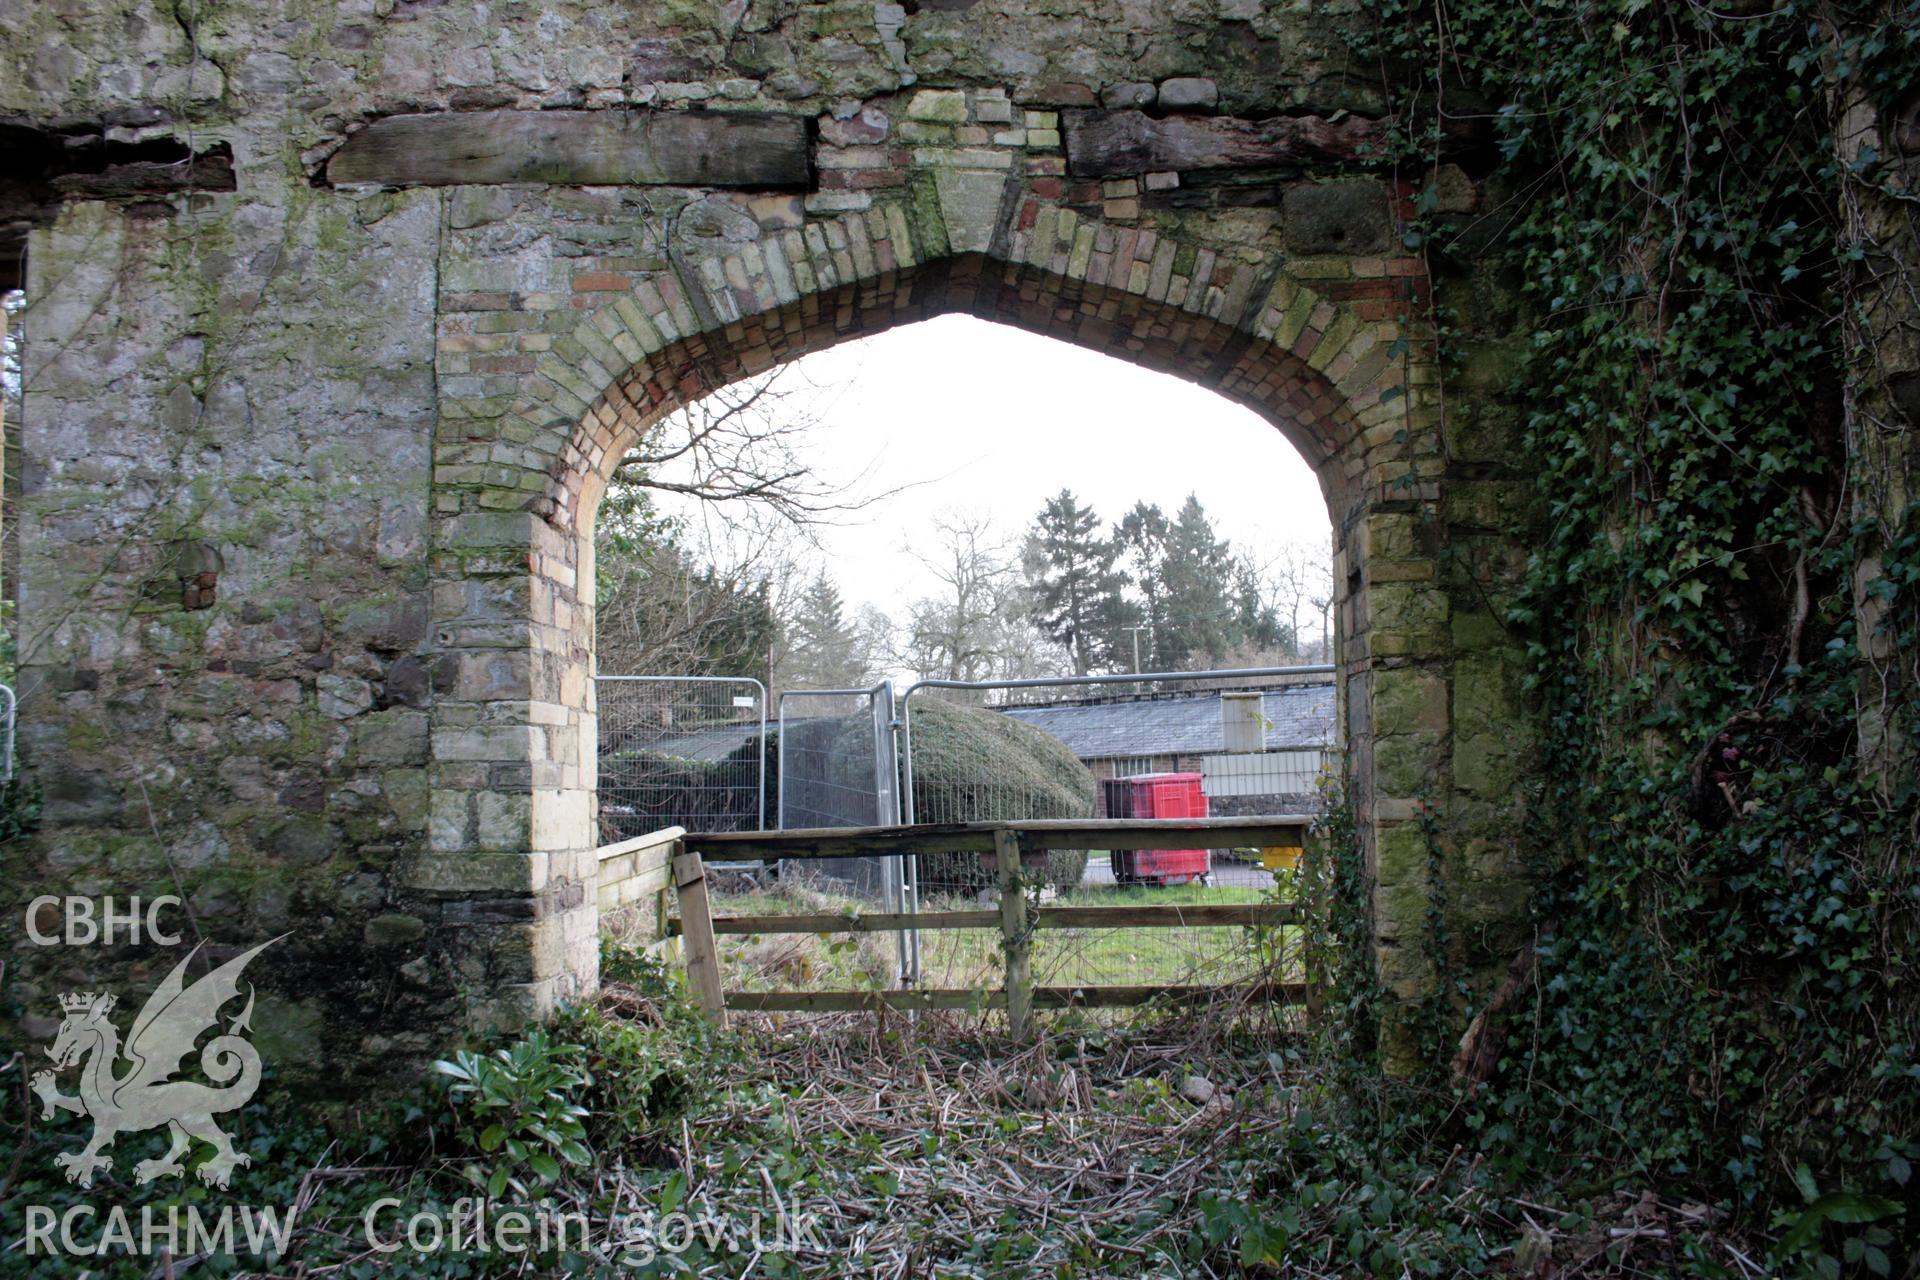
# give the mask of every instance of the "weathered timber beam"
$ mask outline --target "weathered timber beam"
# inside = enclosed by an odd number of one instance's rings
[[[1333,120],[1316,116],[1282,117],[1254,120],[1220,116],[1174,116],[1156,119],[1136,110],[1113,111],[1078,109],[1062,113],[1070,174],[1084,178],[1130,177],[1150,172],[1259,168],[1315,163],[1384,161],[1385,123],[1352,115]],[[1458,150],[1475,140],[1467,129],[1455,132],[1452,145]]]
[[[328,183],[409,186],[517,183],[564,185],[675,185],[764,189],[805,188],[811,179],[806,121],[796,116],[690,111],[491,110],[390,116],[353,135],[329,161],[324,172]]]
[[[109,163],[96,172],[56,174],[50,180],[51,187],[63,197],[82,199],[109,199],[191,192],[231,192],[237,188],[230,147],[220,143],[216,148],[178,161],[137,160],[124,163]]]
[[[67,200],[124,200],[134,204],[144,198],[195,192],[230,192],[236,189],[231,147],[222,141],[196,153],[183,142],[163,137],[140,143],[109,142],[103,135],[106,124],[66,125],[58,129],[15,118],[0,117],[0,239],[15,240],[31,227],[51,224]],[[0,265],[0,288],[16,287],[17,252]]]
[[[684,827],[672,826],[650,833],[600,847],[597,851],[597,857],[602,862],[627,855],[640,855],[661,851],[670,850],[672,846],[681,842],[686,833]]]

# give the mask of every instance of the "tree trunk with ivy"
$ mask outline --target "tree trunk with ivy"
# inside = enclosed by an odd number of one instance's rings
[[[1829,47],[1830,110],[1836,123],[1832,142],[1839,181],[1837,251],[1843,310],[1840,316],[1846,362],[1845,411],[1851,471],[1853,517],[1862,532],[1853,585],[1863,676],[1859,723],[1862,773],[1889,799],[1917,783],[1912,705],[1920,690],[1914,650],[1901,634],[1912,629],[1891,606],[1898,573],[1914,559],[1914,473],[1920,454],[1914,431],[1920,424],[1920,245],[1914,219],[1920,192],[1920,103],[1888,99],[1890,89],[1844,50],[1882,37],[1896,15],[1885,11],[1886,27],[1826,5],[1820,17]]]

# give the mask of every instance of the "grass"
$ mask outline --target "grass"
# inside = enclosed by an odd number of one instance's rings
[[[848,933],[830,935],[812,934],[724,935],[716,939],[726,990],[865,990],[889,988],[897,968],[892,934]],[[714,893],[711,900],[715,915],[836,913],[874,910],[874,905],[837,890],[830,881],[818,887],[785,877],[768,888]]]
[[[1123,985],[1168,985],[1246,980],[1269,966],[1296,935],[1290,928],[1276,932],[1237,927],[1193,927],[1041,930],[1033,938],[1033,969],[1038,986]],[[868,990],[889,988],[897,968],[894,934],[850,933],[722,936],[718,942],[728,990]],[[922,930],[922,985],[937,988],[995,988],[1001,985],[1002,941],[995,929]],[[713,894],[713,910],[720,915],[873,911],[874,904],[849,894],[838,882],[784,880],[768,887]],[[1084,885],[1049,901],[1056,906],[1185,906],[1261,902],[1268,892],[1249,886],[1128,886]],[[923,904],[926,911],[978,909],[979,900],[955,896],[930,898]]]

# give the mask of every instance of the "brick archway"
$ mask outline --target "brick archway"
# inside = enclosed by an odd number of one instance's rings
[[[1265,416],[1314,468],[1334,511],[1343,512],[1355,496],[1345,462],[1364,434],[1363,415],[1390,422],[1398,415],[1379,401],[1383,385],[1400,385],[1405,369],[1385,354],[1393,339],[1360,328],[1345,311],[1292,281],[1272,287],[1262,311],[1267,336],[1253,336],[1215,319],[1101,285],[969,254],[852,283],[703,332],[672,340],[659,336],[672,317],[665,311],[648,318],[650,330],[633,331],[633,298],[602,308],[575,328],[574,340],[592,354],[575,385],[584,388],[608,366],[601,357],[643,352],[609,379],[580,416],[537,512],[560,527],[576,529],[594,509],[612,468],[654,421],[719,388],[810,353],[905,324],[949,314],[965,314],[1070,343],[1204,386]],[[547,406],[562,415],[573,405],[559,395]]]
[[[440,683],[432,709],[430,848],[413,867],[413,887],[495,901],[465,945],[470,1020],[482,1022],[537,1014],[597,981],[597,923],[593,906],[595,729],[591,681],[592,517],[614,467],[651,422],[722,386],[838,342],[951,312],[1002,322],[1179,376],[1248,406],[1274,424],[1316,470],[1334,518],[1342,719],[1352,742],[1358,797],[1372,819],[1372,609],[1362,566],[1389,524],[1434,501],[1432,428],[1421,420],[1425,346],[1408,329],[1402,297],[1411,265],[1387,258],[1351,264],[1341,301],[1286,272],[1236,259],[1232,249],[1083,218],[1011,186],[988,251],[950,252],[950,227],[912,200],[778,227],[721,220],[743,242],[671,257],[668,271],[573,270],[566,297],[466,288],[442,306],[442,387],[490,394],[442,396],[435,469],[434,630]],[[1389,573],[1399,594],[1431,589],[1413,573]],[[1415,704],[1407,730],[1432,735],[1429,710]],[[1395,654],[1417,653],[1425,639],[1383,636]],[[1410,544],[1386,554],[1418,559]]]
[[[44,832],[21,845],[22,891],[184,893],[234,941],[301,932],[265,958],[295,1063],[356,1084],[437,1050],[466,1026],[515,1019],[593,980],[585,583],[581,537],[609,459],[648,416],[764,362],[945,310],[982,315],[1175,373],[1254,407],[1317,466],[1338,533],[1343,692],[1381,977],[1406,999],[1436,990],[1419,934],[1438,905],[1451,957],[1491,982],[1525,928],[1526,870],[1518,861],[1532,726],[1519,642],[1501,626],[1524,560],[1526,477],[1515,472],[1520,416],[1505,377],[1528,323],[1485,248],[1499,233],[1476,144],[1454,139],[1424,175],[1385,167],[1377,86],[1351,69],[1329,24],[1295,12],[1204,20],[1178,6],[886,5],[785,15],[641,5],[556,15],[536,6],[322,4],[291,26],[274,6],[226,6],[222,68],[165,23],[134,60],[112,16],[50,26],[20,56],[51,50],[81,71],[10,79],[18,171],[0,178],[29,225],[27,339],[16,506],[21,765],[45,785]],[[140,957],[102,951],[89,958],[22,947],[10,954],[24,1004],[42,1010],[64,983],[143,981]],[[1434,280],[1405,248],[1414,182],[1435,212],[1471,217]],[[1445,424],[1422,317],[1433,304],[1459,317]],[[1435,849],[1412,819],[1427,802],[1442,816]]]

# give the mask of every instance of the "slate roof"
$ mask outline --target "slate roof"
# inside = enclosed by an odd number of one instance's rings
[[[1061,739],[1082,761],[1167,754],[1204,754],[1224,751],[1220,693],[1138,701],[1009,708],[1004,711]],[[1265,691],[1266,745],[1269,750],[1331,746],[1334,738],[1335,702],[1332,683],[1290,686]]]
[[[696,761],[717,761],[752,743],[760,732],[758,722],[748,725],[720,726],[649,740],[640,734],[620,735],[609,741],[608,735],[602,737],[602,758],[617,758],[625,752],[643,750],[661,755]],[[602,725],[617,734],[620,726],[610,722],[612,717],[602,716]],[[774,728],[769,726],[769,736]]]

